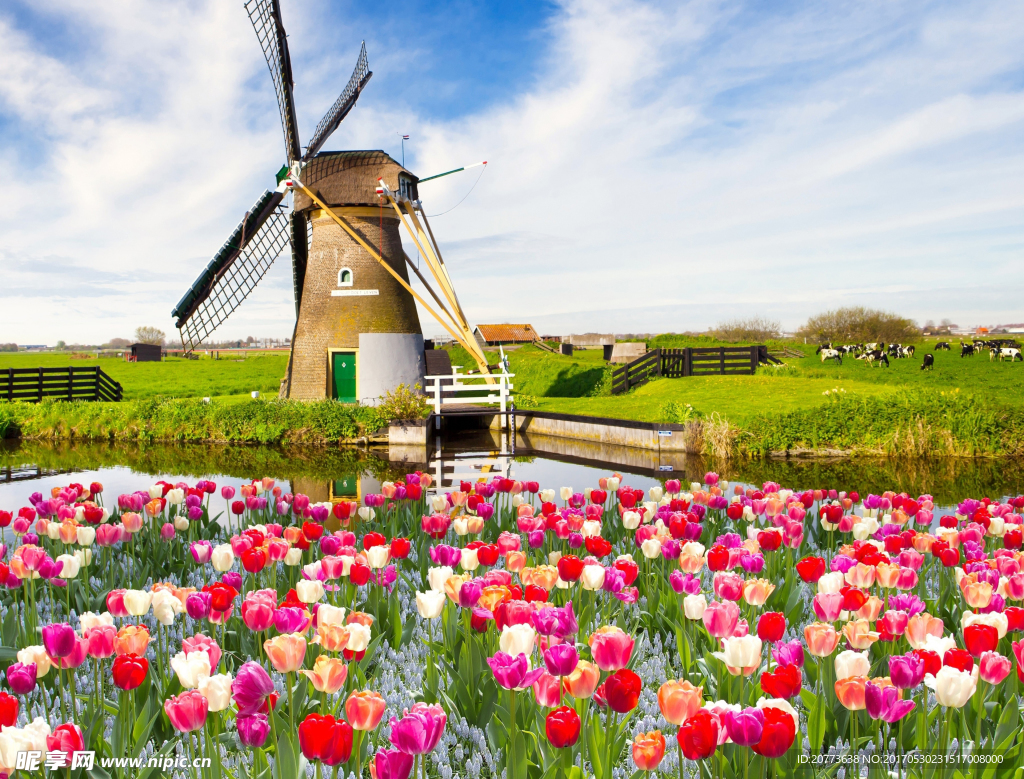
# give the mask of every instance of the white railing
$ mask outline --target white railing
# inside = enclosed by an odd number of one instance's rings
[[[442,453],[442,442],[439,435],[436,439],[436,450],[429,467],[434,471],[434,480],[430,489],[437,495],[457,488],[462,481],[475,482],[498,476],[509,479],[515,475],[513,468],[514,458],[509,449],[507,434],[501,433],[500,449],[495,450],[456,454],[449,454],[446,458]]]
[[[489,376],[496,380],[496,384],[477,383],[465,384],[464,379],[472,379],[475,383],[485,378],[484,374],[465,375],[459,374],[457,365],[452,374],[444,375],[424,376],[425,392],[435,414],[435,424],[440,428],[440,419],[445,407],[470,404],[487,405],[497,405],[501,414],[506,414],[512,394],[513,385],[511,380],[515,375],[506,372]],[[487,394],[480,395],[481,391]]]

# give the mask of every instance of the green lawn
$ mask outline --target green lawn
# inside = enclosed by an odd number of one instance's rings
[[[160,362],[129,363],[117,358],[72,359],[70,354],[50,354],[0,353],[0,369],[74,366],[82,367],[99,365],[106,374],[122,385],[126,399],[144,399],[160,397],[181,398],[189,397],[246,396],[255,389],[263,395],[276,397],[287,366],[288,352],[249,352],[245,358],[212,360],[204,357],[197,360],[169,357]]]

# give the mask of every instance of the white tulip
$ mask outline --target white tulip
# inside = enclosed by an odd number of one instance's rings
[[[664,495],[664,489],[660,485],[649,488],[649,493],[650,499],[656,503],[659,503],[662,499]]]
[[[74,556],[79,563],[80,567],[86,567],[91,565],[93,553],[92,548],[87,547],[85,548],[76,550]]]
[[[447,599],[445,593],[433,590],[429,590],[426,592],[416,592],[416,604],[420,617],[427,619],[434,619],[440,616]]]
[[[232,567],[235,559],[233,551],[230,544],[221,544],[212,549],[211,563],[215,571],[222,573],[229,571]]]
[[[165,496],[166,500],[169,505],[180,505],[184,500],[184,491],[178,488],[170,489]]]
[[[555,489],[542,489],[539,494],[540,502],[553,502],[556,496]]]
[[[353,623],[348,626],[349,634],[349,640],[346,649],[352,652],[358,652],[365,651],[371,639],[371,627],[357,623]]]
[[[153,597],[151,592],[139,590],[126,590],[123,599],[125,607],[129,614],[133,616],[141,616],[146,614],[150,609]]]
[[[61,554],[55,560],[63,564],[59,574],[60,578],[68,580],[76,578],[80,570],[81,564],[80,560],[74,556],[69,554]]]
[[[174,529],[180,532],[186,532],[189,528],[190,522],[186,515],[179,515],[174,518],[173,523]]]
[[[597,537],[601,535],[602,523],[595,520],[585,520],[580,531],[584,538]]]
[[[447,512],[449,505],[446,496],[438,494],[432,497],[431,501],[431,505],[434,511],[440,513]]]
[[[363,506],[358,509],[358,515],[360,519],[366,522],[373,521],[375,518],[375,512],[373,508],[365,506]]]
[[[622,519],[623,527],[628,530],[634,530],[640,525],[641,515],[635,511],[628,510],[623,512]]]
[[[303,566],[302,569],[305,575],[310,579],[318,579],[322,571],[322,564],[320,560],[316,560]]]
[[[835,571],[822,575],[817,584],[817,590],[819,594],[832,594],[839,593],[842,588],[846,586],[845,575],[840,571]]]
[[[762,640],[755,635],[749,635],[726,638],[722,640],[723,652],[713,654],[725,663],[730,672],[737,675],[748,675],[760,665],[761,660]]]
[[[444,584],[454,573],[453,569],[449,566],[436,566],[428,569],[427,578],[430,589],[435,592],[444,594]]]
[[[114,621],[112,615],[108,612],[104,612],[100,614],[96,614],[92,612],[84,612],[80,617],[80,628],[83,633],[92,628],[107,625],[113,625]]]
[[[845,679],[850,677],[859,676],[868,676],[870,671],[870,662],[867,652],[858,652],[850,650],[845,650],[837,655],[834,660],[837,680]]]
[[[944,707],[960,708],[964,706],[974,694],[977,688],[977,676],[978,666],[976,665],[972,673],[965,672],[951,666],[943,666],[936,675],[927,674],[925,678],[925,684],[934,691],[937,702]]]
[[[321,600],[324,596],[325,592],[322,581],[317,580],[300,580],[296,585],[296,592],[300,601],[304,603],[311,604]]]
[[[507,625],[503,627],[499,643],[500,650],[515,657],[520,654],[531,655],[535,646],[536,632],[532,625],[522,624],[517,625]]]
[[[316,618],[316,622],[317,626],[332,625],[344,626],[346,609],[343,607],[337,607],[327,603],[323,603],[318,607]]]
[[[699,594],[685,596],[683,600],[683,610],[686,618],[692,620],[701,620],[707,607],[707,602],[704,593],[697,593]]]
[[[217,712],[225,710],[230,706],[232,698],[231,694],[232,674],[219,674],[200,678],[197,687],[199,691],[208,701],[208,708],[210,712]]]
[[[464,516],[458,516],[452,523],[452,527],[455,533],[461,537],[469,534],[468,522],[468,518]]]
[[[25,665],[35,663],[37,667],[37,678],[44,678],[54,664],[43,645],[33,645],[23,648],[17,652],[17,661]]]
[[[572,487],[566,487],[562,486],[559,493],[562,501],[567,501],[571,498],[574,493]]]
[[[162,485],[153,485],[149,488],[148,492],[151,499],[157,499],[163,497],[163,489]]]
[[[94,542],[96,533],[95,528],[88,526],[79,526],[77,529],[77,543],[81,546],[91,546]]]
[[[301,564],[302,558],[302,550],[296,546],[288,549],[284,559],[284,564],[288,566],[297,566]]]
[[[932,651],[939,655],[940,658],[943,657],[948,650],[956,648],[956,642],[954,638],[950,636],[943,637],[939,637],[929,634],[925,638],[922,648],[926,650]]]
[[[476,549],[462,549],[459,566],[465,571],[475,571],[479,566],[478,554]]]
[[[562,556],[561,552],[557,550],[554,550],[548,553],[548,564],[556,567],[558,562]]]
[[[385,567],[388,563],[390,559],[390,547],[386,545],[382,545],[372,547],[365,551],[367,562],[370,568],[377,570]]]
[[[641,545],[641,551],[645,558],[650,559],[656,559],[662,555],[662,546],[660,541],[656,537],[646,539]]]
[[[170,659],[170,664],[183,688],[192,689],[198,686],[200,679],[211,675],[211,665],[209,655],[206,650],[197,650],[187,654],[180,652]]]
[[[59,540],[60,536],[60,523],[52,521],[48,522],[46,530],[48,538],[51,540]]]
[[[605,580],[606,574],[605,568],[599,564],[584,565],[580,580],[584,590],[595,591],[602,588]]]
[[[176,615],[183,612],[184,609],[180,600],[167,590],[161,590],[154,594],[152,600],[152,605],[154,616],[160,624],[167,626],[173,624]]]

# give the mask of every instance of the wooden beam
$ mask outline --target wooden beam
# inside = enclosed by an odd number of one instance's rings
[[[309,189],[297,180],[293,179],[298,187],[314,202],[321,208],[329,214],[331,218],[392,275],[449,333],[475,357],[474,352],[458,333],[433,310],[391,266],[342,218],[334,212]],[[484,376],[488,383],[494,383],[494,379],[489,376],[489,371],[485,362],[480,366],[488,375]]]

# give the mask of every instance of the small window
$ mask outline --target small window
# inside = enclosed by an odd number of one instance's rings
[[[348,268],[342,268],[338,273],[338,287],[350,287],[353,283],[353,276],[352,271]]]

